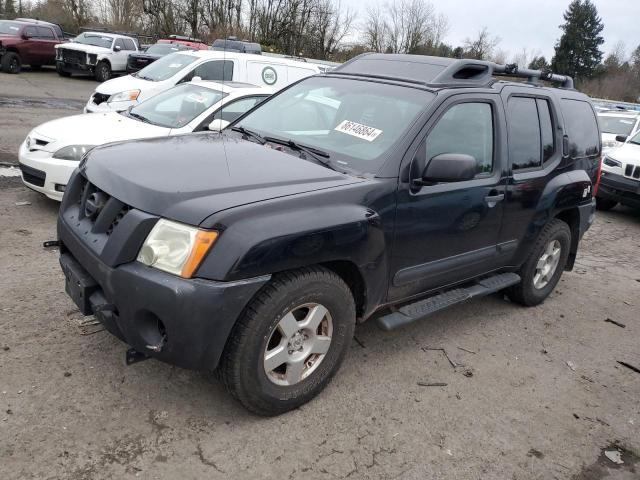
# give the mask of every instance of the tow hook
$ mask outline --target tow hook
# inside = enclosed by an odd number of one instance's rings
[[[56,240],[51,240],[43,242],[43,248],[52,248],[59,247],[60,245],[60,241]]]
[[[158,343],[154,345],[146,345],[146,348],[152,351],[157,353],[161,351],[164,346],[166,342],[166,335],[163,335]]]
[[[139,352],[133,348],[129,348],[126,352],[125,362],[127,366],[149,359],[150,357],[143,353]]]

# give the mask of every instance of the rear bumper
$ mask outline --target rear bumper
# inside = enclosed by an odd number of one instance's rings
[[[625,205],[640,208],[640,181],[627,178],[623,176],[606,172],[603,171],[598,192],[598,197],[614,200]]]
[[[60,264],[65,274],[66,290],[85,315],[94,314],[107,330],[140,352],[165,362],[185,368],[207,371],[215,369],[233,326],[247,304],[256,292],[269,280],[268,276],[233,282],[220,282],[201,279],[185,279],[133,262],[111,267],[103,262],[87,248],[60,215],[58,222],[58,236],[61,243]]]

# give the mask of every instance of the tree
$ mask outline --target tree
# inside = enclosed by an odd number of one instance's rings
[[[16,18],[16,11],[15,7],[14,0],[7,0],[5,1],[4,12],[4,17],[7,19],[11,19]]]
[[[604,26],[595,6],[590,0],[572,0],[564,16],[565,23],[559,27],[564,31],[555,46],[555,53],[552,63],[553,70],[559,73],[570,75],[579,81],[590,78],[595,74],[603,56],[600,46],[605,42],[601,34]]]
[[[482,60],[490,58],[495,48],[500,43],[500,38],[496,36],[491,36],[486,26],[482,28],[474,39],[467,38],[464,43],[465,51],[465,56],[469,58]]]
[[[550,66],[544,56],[535,56],[531,61],[528,66],[529,69],[537,70],[546,71],[550,69]]]

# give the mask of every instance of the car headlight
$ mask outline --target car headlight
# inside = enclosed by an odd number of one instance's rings
[[[140,93],[140,90],[128,90],[111,95],[108,100],[108,103],[124,101],[136,101]]]
[[[605,156],[603,160],[603,163],[608,166],[611,167],[622,167],[622,163],[616,160],[615,160],[608,156]]]
[[[62,148],[58,150],[53,154],[53,158],[67,160],[71,160],[80,161],[84,155],[94,147],[94,145],[71,145]]]
[[[191,278],[218,237],[218,231],[205,230],[160,218],[147,237],[137,256],[138,261],[148,266],[185,278]]]

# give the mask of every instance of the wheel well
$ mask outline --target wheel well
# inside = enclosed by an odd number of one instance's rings
[[[579,213],[577,208],[567,209],[556,214],[555,218],[563,221],[569,226],[571,233],[571,246],[567,263],[565,270],[570,271],[573,269],[577,252],[579,237],[579,221],[580,223]]]
[[[356,314],[359,318],[364,314],[366,303],[365,282],[357,266],[351,262],[347,261],[333,261],[320,264],[332,271],[342,278],[349,287],[353,295],[356,306]]]
[[[110,61],[106,58],[100,58],[102,59],[98,59],[96,63],[96,66],[101,63],[105,63],[109,65],[109,68],[111,68],[111,66]]]

